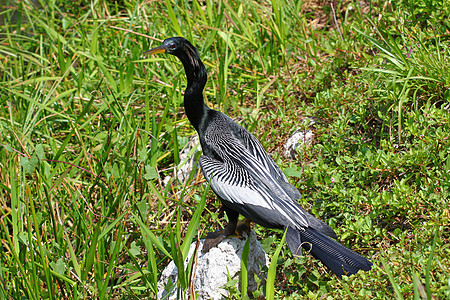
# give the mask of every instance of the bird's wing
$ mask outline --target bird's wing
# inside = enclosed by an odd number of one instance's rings
[[[264,166],[266,172],[270,173],[276,180],[281,181],[288,182],[286,177],[278,166],[266,151],[258,140],[247,130],[235,122],[228,116],[218,111],[211,110],[210,119],[210,126],[206,127],[206,130],[210,132],[210,136],[216,135],[218,137],[223,137],[224,133],[233,134],[233,143],[237,142],[242,146],[252,155],[253,159],[257,161]],[[226,140],[227,144],[230,140]]]
[[[202,138],[205,145],[211,155],[204,155],[200,161],[203,173],[207,179],[211,181],[211,187],[224,201],[242,208],[236,210],[248,218],[249,213],[244,212],[246,205],[258,206],[272,211],[273,214],[280,213],[285,214],[286,222],[282,225],[287,225],[303,227],[309,224],[306,213],[295,200],[286,185],[285,177],[280,175],[281,170],[274,173],[271,169],[279,169],[264,150],[260,144],[251,143],[251,145],[258,145],[258,147],[248,147],[240,135],[240,126],[224,115],[218,114],[209,119],[213,123],[208,125]],[[253,212],[257,215],[261,210]],[[254,137],[247,140],[256,140]]]
[[[279,167],[273,160],[263,147],[259,141],[248,131],[243,127],[236,124],[238,129],[239,136],[242,143],[245,147],[253,156],[256,159],[265,166],[268,172],[272,175],[278,180],[288,182],[286,177]]]
[[[250,168],[258,177],[265,178],[279,182],[288,182],[284,174],[265,150],[257,139],[249,132],[226,115],[217,111],[211,111],[209,118],[209,124],[205,126],[204,137],[204,141],[213,152],[218,155],[219,160],[228,159],[237,163],[242,163],[242,168]]]
[[[238,164],[222,162],[203,155],[200,159],[200,163],[204,176],[210,183],[212,189],[224,203],[228,207],[238,212],[247,218],[257,223],[266,227],[277,228],[282,228],[288,225],[298,228],[309,226],[306,213],[299,204],[291,199],[275,184],[265,179],[260,180],[258,177],[252,176],[248,169],[242,167]]]

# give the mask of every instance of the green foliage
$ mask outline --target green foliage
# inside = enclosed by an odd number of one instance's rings
[[[267,276],[266,295],[267,299],[269,300],[273,300],[275,296],[275,290],[274,288],[276,275],[276,271],[278,262],[278,258],[285,241],[287,230],[288,229],[286,229],[281,240],[272,257],[272,260],[270,264]]]
[[[273,258],[270,275],[273,286],[263,283],[255,294],[284,299],[445,299],[450,297],[449,199],[450,181],[450,43],[448,38],[450,7],[448,1],[340,1],[324,5],[309,1],[134,1],[5,1],[0,2],[0,229],[0,298],[21,299],[129,299],[156,298],[158,277],[170,258],[175,260],[183,273],[174,287],[181,296],[190,286],[192,261],[183,266],[190,246],[196,235],[216,229],[213,224],[223,221],[217,212],[219,203],[194,169],[184,183],[175,178],[174,169],[185,163],[178,155],[195,133],[182,111],[182,94],[185,82],[181,65],[174,57],[142,57],[142,53],[169,36],[183,35],[197,46],[210,74],[205,93],[208,104],[235,117],[257,136],[303,195],[300,204],[333,227],[344,244],[372,259],[374,270],[338,280],[307,254],[294,260],[282,242],[283,232],[254,227],[266,251]],[[296,160],[288,161],[280,155],[284,150],[282,143],[297,128],[313,130],[315,137],[313,145],[301,148]],[[233,298],[246,298],[233,281],[227,284]],[[193,148],[188,157],[199,157]],[[248,283],[241,278],[241,288]]]

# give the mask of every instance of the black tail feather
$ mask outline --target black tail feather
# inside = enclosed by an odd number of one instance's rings
[[[302,247],[308,250],[311,254],[322,262],[326,266],[330,269],[339,277],[345,275],[349,276],[356,273],[360,270],[369,271],[372,265],[365,257],[349,249],[325,235],[313,229],[309,228],[298,230],[289,227],[287,231],[286,238],[288,246],[294,255],[300,255]]]

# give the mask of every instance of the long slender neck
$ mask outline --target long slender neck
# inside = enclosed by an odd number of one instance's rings
[[[201,124],[204,119],[209,108],[205,105],[203,98],[203,91],[207,78],[207,73],[204,64],[202,63],[194,49],[187,48],[187,51],[178,57],[183,64],[187,78],[187,85],[184,96],[184,105],[187,117],[198,133]]]

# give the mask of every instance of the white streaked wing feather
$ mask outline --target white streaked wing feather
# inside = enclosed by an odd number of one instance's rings
[[[278,166],[268,154],[258,140],[249,132],[245,128],[240,127],[240,133],[245,143],[247,148],[252,155],[264,165],[265,165],[268,171],[279,180],[287,182],[287,178]]]
[[[203,155],[200,159],[200,164],[204,175],[207,180],[211,180],[211,186],[215,193],[222,199],[232,203],[246,206],[249,205],[261,207],[272,211],[276,214],[282,215],[287,222],[292,225],[301,227],[308,226],[308,223],[303,212],[298,204],[294,202],[285,194],[281,191],[277,189],[276,185],[265,182],[256,183],[253,177],[249,176],[248,171],[239,167],[238,165],[231,165],[217,161]],[[277,191],[272,191],[274,187]]]
[[[245,186],[234,185],[228,184],[228,182],[212,177],[211,185],[215,192],[222,198],[237,204],[246,205],[251,205],[265,208],[271,210],[276,209],[257,191],[253,190]]]

